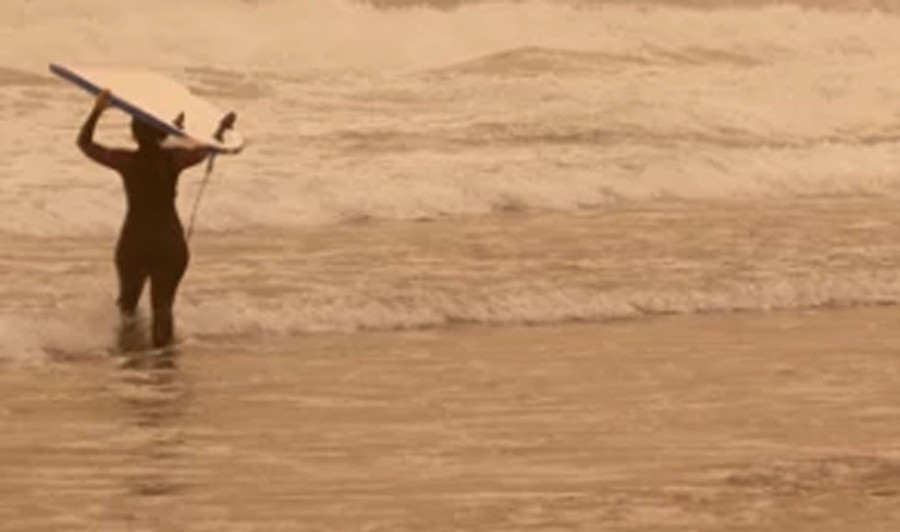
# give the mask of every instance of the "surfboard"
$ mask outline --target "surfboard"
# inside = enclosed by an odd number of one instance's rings
[[[191,93],[187,87],[162,74],[144,69],[89,66],[65,66],[52,62],[48,68],[55,75],[92,94],[96,94],[105,89],[111,92],[110,104],[137,118],[176,137],[182,137],[221,153],[237,153],[244,147],[244,138],[234,127],[235,114],[223,112],[211,103]],[[231,126],[220,131],[223,121],[230,122]]]

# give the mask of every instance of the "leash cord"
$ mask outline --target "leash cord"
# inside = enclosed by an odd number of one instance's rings
[[[211,153],[209,156],[204,177],[201,183],[196,196],[195,197],[193,206],[186,235],[187,242],[190,242],[201,199],[211,176],[214,164],[216,153]]]

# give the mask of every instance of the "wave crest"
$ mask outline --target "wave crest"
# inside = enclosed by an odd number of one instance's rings
[[[758,66],[767,63],[769,59],[747,52],[701,47],[686,47],[675,51],[645,45],[641,50],[628,53],[560,49],[536,46],[526,46],[494,53],[431,71],[436,74],[451,76],[460,75],[527,76],[590,74],[615,71],[633,67],[666,66],[678,67],[712,65],[746,67]]]

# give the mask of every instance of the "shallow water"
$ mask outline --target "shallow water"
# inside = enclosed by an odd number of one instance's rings
[[[900,219],[892,198],[842,196],[760,202],[661,201],[574,213],[509,212],[465,219],[453,217],[422,222],[364,222],[287,231],[200,233],[194,238],[192,263],[176,305],[181,338],[244,335],[264,343],[274,336],[334,331],[385,330],[444,326],[462,323],[505,325],[648,318],[660,314],[707,313],[898,304],[900,300],[900,280],[897,271]],[[112,239],[77,237],[55,240],[53,245],[28,237],[7,237],[0,310],[10,343],[6,358],[38,363],[47,351],[98,351],[113,346],[115,277],[111,262]]]
[[[130,367],[119,359],[97,356],[56,359],[44,366],[2,374],[2,419],[8,430],[0,445],[3,500],[0,510],[4,530],[524,530],[890,530],[900,522],[900,466],[896,316],[892,310],[870,310],[664,318],[651,321],[527,328],[466,327],[420,332],[328,334],[264,342],[237,339],[198,340],[180,347],[171,367],[136,355]]]

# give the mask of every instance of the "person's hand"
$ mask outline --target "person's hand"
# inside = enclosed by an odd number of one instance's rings
[[[223,117],[220,121],[218,128],[213,137],[221,143],[224,139],[224,133],[229,130],[233,128],[237,118],[235,112],[230,112]]]
[[[108,89],[104,89],[96,95],[95,103],[94,107],[96,111],[102,111],[106,109],[110,106],[111,93]]]

